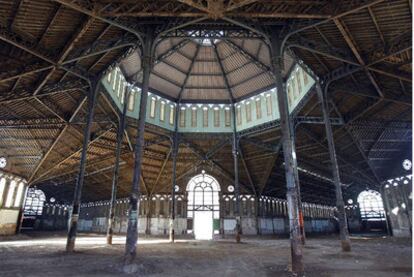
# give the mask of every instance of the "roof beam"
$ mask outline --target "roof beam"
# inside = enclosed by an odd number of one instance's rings
[[[17,15],[20,8],[24,1],[22,0],[14,0],[13,3],[9,17],[7,21],[7,28],[11,30],[12,29]]]
[[[208,13],[210,13],[210,11],[207,7],[202,4],[202,1],[198,0],[177,0],[177,1],[185,4],[201,11]]]
[[[74,47],[76,43],[78,43],[81,38],[92,24],[94,20],[94,19],[89,17],[88,19],[83,22],[80,26],[77,26],[76,30],[78,30],[65,44],[64,48],[61,53],[59,57],[57,59],[56,66],[52,68],[52,69],[43,79],[39,84],[35,90],[33,95],[36,95],[47,82],[50,78],[56,71],[57,69],[67,57]]]
[[[250,173],[248,166],[244,158],[243,150],[241,144],[239,147],[240,157],[244,168],[250,184],[252,188],[253,192],[255,196],[258,196],[255,184]]]
[[[170,148],[170,149],[165,158],[165,160],[164,160],[158,175],[150,192],[150,196],[152,196],[155,190],[159,183],[161,177],[165,170],[165,168],[171,155],[172,151],[172,144]]]
[[[206,154],[202,152],[203,151],[197,149],[197,147],[190,142],[189,142],[182,139],[182,144],[191,150],[197,157],[203,161],[207,161],[208,162],[213,166],[219,170],[224,177],[225,177],[230,181],[234,183],[234,176],[231,174],[219,164],[213,160],[212,159],[208,159],[206,158]],[[248,189],[248,186],[241,182],[238,182],[242,185],[247,189]]]
[[[176,66],[166,62],[165,60],[180,49],[186,45],[191,41],[188,39],[184,39],[179,43],[175,45],[171,48],[167,50],[156,58],[154,62],[154,66],[161,62],[165,62],[168,65],[174,68],[178,71],[184,74],[186,73]],[[132,78],[135,74],[138,81],[142,76],[142,69],[141,67],[138,71],[128,76],[128,78]]]
[[[378,33],[383,44],[385,45],[385,42],[384,37],[381,31],[378,23],[376,19],[376,17],[371,7],[368,7],[368,10],[371,18],[375,26]]]
[[[334,19],[334,21],[337,27],[341,33],[349,47],[350,47],[353,53],[362,67],[365,67],[366,65],[364,60],[360,54],[349,31],[347,29],[343,22],[340,21],[340,19]],[[364,70],[368,77],[371,82],[375,88],[380,97],[383,99],[384,95],[376,80],[375,80],[373,75],[366,69],[364,69]]]
[[[349,165],[355,170],[357,171],[368,180],[373,183],[377,183],[376,182],[372,180],[370,176],[368,176],[363,172],[362,172],[360,168],[356,167],[352,162],[350,162],[342,157],[342,153],[341,155],[338,151],[337,156],[342,162],[343,162]],[[328,149],[328,147],[324,144],[316,137],[314,133],[306,128],[305,129],[304,127],[300,129],[303,130],[307,136],[313,140],[318,144],[325,149]]]
[[[42,158],[36,166],[34,170],[32,172],[28,180],[29,185],[30,184],[34,177],[49,155],[57,144],[61,139],[65,133],[69,126],[70,125],[67,125],[63,127],[58,135],[50,146],[46,153],[45,152]],[[79,112],[86,101],[88,97],[84,97],[78,104],[77,107],[72,115],[69,119],[68,122],[73,122]]]
[[[5,29],[0,26],[0,39],[14,46],[23,50],[40,59],[49,63],[54,67],[58,67],[76,76],[89,82],[89,76],[84,76],[87,72],[82,71],[81,73],[76,72],[66,67],[61,64],[57,64],[52,58],[47,55],[48,51],[41,49],[37,47],[33,48],[33,44],[16,34],[12,33]]]
[[[274,77],[271,69],[270,66],[269,66],[258,60],[254,56],[238,45],[232,41],[228,39],[225,39],[224,42],[228,45],[235,50],[240,52],[244,57],[251,61],[257,66],[272,77],[273,79]]]
[[[40,180],[54,169],[58,167],[75,156],[82,151],[83,147],[82,146],[70,154],[60,161],[54,164],[33,181],[32,183],[37,182]],[[104,131],[103,131],[97,136],[93,139],[90,140],[87,146],[88,149],[92,144],[100,139],[109,133],[112,132],[113,128],[112,125],[110,128]]]
[[[259,0],[230,0],[226,8],[226,12],[229,12],[240,8],[244,6],[249,5],[258,1]]]
[[[301,27],[289,33],[287,37],[285,38],[286,40],[293,35],[305,30],[313,28],[327,23],[331,21],[332,20],[339,19],[350,14],[358,12],[367,8],[381,3],[385,1],[386,0],[376,0],[351,8],[351,9],[341,13],[331,16],[328,18],[324,20],[318,21],[315,23],[313,23],[303,27]]]
[[[344,128],[345,130],[351,138],[351,139],[364,159],[374,176],[379,184],[381,183],[381,182],[376,172],[371,165],[367,156],[363,150],[358,140],[358,139],[355,138],[351,128],[350,128],[345,124]],[[334,110],[339,117],[343,120],[342,114],[341,113],[333,101],[330,101],[331,105],[332,105]]]

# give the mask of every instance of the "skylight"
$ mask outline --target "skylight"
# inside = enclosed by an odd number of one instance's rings
[[[194,41],[201,45],[206,46],[212,46],[212,42],[215,44],[219,42],[221,40],[216,37],[220,37],[224,36],[224,31],[220,31],[208,32],[196,30],[187,31],[189,36],[194,38]]]

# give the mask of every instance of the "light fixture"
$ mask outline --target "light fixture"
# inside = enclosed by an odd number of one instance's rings
[[[57,200],[53,197],[51,197],[50,200],[51,203],[53,203]]]
[[[409,169],[410,171],[412,167],[412,163],[411,160],[407,159],[405,159],[402,164],[403,168],[408,171]]]
[[[0,168],[5,168],[7,164],[7,159],[4,157],[0,157]]]
[[[227,188],[228,191],[230,192],[234,192],[234,186],[233,185],[229,185]]]
[[[177,185],[176,184],[174,188],[175,192],[178,192],[179,190],[179,186]]]

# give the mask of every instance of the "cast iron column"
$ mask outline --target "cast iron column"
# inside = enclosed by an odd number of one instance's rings
[[[126,85],[124,95],[124,104],[117,132],[117,135],[115,164],[112,183],[112,187],[111,200],[109,209],[109,213],[107,231],[107,244],[112,244],[113,231],[114,223],[115,211],[117,190],[119,175],[119,165],[122,145],[123,135],[125,127],[128,102],[130,93],[130,89]]]
[[[175,239],[175,230],[174,226],[175,218],[175,196],[176,176],[176,168],[178,149],[178,139],[177,126],[176,128],[173,139],[172,160],[173,158],[172,178],[173,178],[171,194],[171,202],[170,227],[169,236],[170,242],[174,243]],[[178,118],[178,113],[176,113],[176,118]],[[178,104],[177,102],[177,106],[178,108]]]
[[[238,142],[236,126],[236,118],[235,105],[231,99],[232,114],[233,120],[233,134],[232,151],[234,162],[234,179],[235,191],[236,205],[235,209],[236,221],[236,241],[238,244],[241,240],[241,216],[240,193],[239,179],[238,164]]]
[[[74,194],[74,198],[72,206],[72,212],[70,220],[66,246],[66,251],[71,252],[74,250],[80,209],[81,197],[82,189],[84,181],[87,153],[91,132],[91,128],[94,114],[94,110],[99,86],[99,79],[91,80],[91,86],[88,95],[87,120],[86,125],[84,131],[83,142],[83,146],[81,154],[80,167],[76,184]]]
[[[234,131],[233,138],[233,149],[232,149],[234,161],[234,174],[236,205],[236,241],[238,244],[241,240],[241,215],[240,194],[239,180],[238,163],[238,142],[237,135]]]
[[[389,219],[388,215],[388,211],[390,210],[388,201],[387,197],[388,198],[385,191],[384,185],[381,185],[380,188],[380,192],[383,204],[384,210],[385,223],[386,227],[387,235],[392,236],[391,230],[390,227]]]
[[[322,110],[325,126],[331,163],[331,168],[335,185],[336,197],[336,204],[338,212],[341,245],[343,251],[351,251],[351,246],[349,236],[347,220],[345,210],[344,200],[343,200],[339,170],[336,157],[336,153],[335,148],[331,126],[329,116],[327,104],[324,93],[319,82],[317,80],[316,86],[316,90],[321,104]]]
[[[298,205],[299,217],[299,225],[301,236],[301,241],[303,245],[305,244],[306,240],[305,227],[304,222],[303,207],[301,197],[300,184],[299,179],[298,170],[295,170],[295,177],[297,181],[296,183],[297,185]],[[296,138],[295,132],[295,128],[293,119],[291,117],[291,137],[293,144],[293,152],[296,153],[295,144],[295,136]],[[294,163],[295,161],[295,166],[297,169],[297,161],[295,158]]]
[[[138,121],[136,141],[134,150],[135,154],[134,168],[128,215],[128,222],[125,253],[124,260],[126,266],[131,265],[136,255],[136,245],[138,238],[138,214],[140,189],[141,164],[144,142],[144,138],[145,122],[147,103],[150,72],[152,60],[152,55],[151,51],[153,40],[152,35],[152,31],[148,29],[143,47],[142,67],[143,69],[143,78],[141,94],[139,116]],[[125,272],[129,270],[128,268],[124,268]]]
[[[281,45],[282,40],[277,32],[272,32],[271,41],[271,50],[273,71],[275,76],[275,80],[277,89],[277,95],[280,118],[280,124],[282,132],[283,150],[285,166],[285,171],[287,191],[287,200],[290,232],[291,252],[291,271],[298,276],[302,276],[304,271],[303,260],[299,215],[298,187],[296,158],[296,154],[294,151],[294,141],[292,140],[291,127],[286,91],[284,85],[282,76],[283,52]]]

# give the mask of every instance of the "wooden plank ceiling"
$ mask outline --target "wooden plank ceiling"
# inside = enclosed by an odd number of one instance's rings
[[[299,58],[321,78],[336,76],[334,72],[347,74],[332,83],[328,92],[331,116],[343,120],[344,124],[333,127],[342,181],[346,190],[355,193],[367,187],[376,187],[380,182],[402,173],[400,164],[404,158],[411,157],[412,69],[412,8],[409,0],[290,1],[274,0],[259,1],[245,0],[215,1],[218,6],[209,1],[141,1],[119,0],[74,1],[64,0],[0,0],[0,155],[8,158],[7,171],[17,174],[61,201],[71,201],[79,162],[83,127],[85,123],[87,79],[96,77],[125,58],[130,70],[139,70],[140,61],[131,58],[138,40],[128,29],[140,30],[151,23],[159,28],[171,27],[198,18],[204,19],[179,31],[168,33],[156,50],[157,61],[151,76],[151,89],[174,100],[188,74],[191,80],[183,95],[186,101],[220,102],[229,101],[223,78],[228,78],[235,99],[242,99],[271,85],[270,57],[266,43],[257,34],[229,22],[235,20],[264,31],[277,27],[292,33],[287,42],[288,59]],[[241,153],[240,165],[241,184],[243,193],[271,195],[283,198],[285,194],[284,174],[282,153],[272,151],[280,141],[281,135],[277,123],[244,133],[240,139]],[[83,201],[109,199],[113,165],[118,114],[104,94],[100,94],[88,151],[87,171],[83,196]],[[334,188],[330,180],[329,158],[323,125],[304,123],[296,124],[296,145],[303,201],[333,204]],[[203,169],[217,177],[224,190],[233,180],[233,166],[230,139],[224,135],[183,134],[179,150],[177,176],[182,191],[190,177]],[[168,193],[171,188],[171,133],[148,125],[145,133],[146,145],[143,162],[142,193]],[[119,197],[127,196],[131,183],[133,163],[132,150],[136,134],[136,122],[131,120],[128,124],[122,155]],[[320,118],[322,114],[315,94],[311,93],[306,102],[296,113],[297,118]],[[285,68],[285,74],[290,69],[291,59]],[[195,62],[190,73],[188,65]],[[224,70],[220,69],[219,62],[224,63]]]

